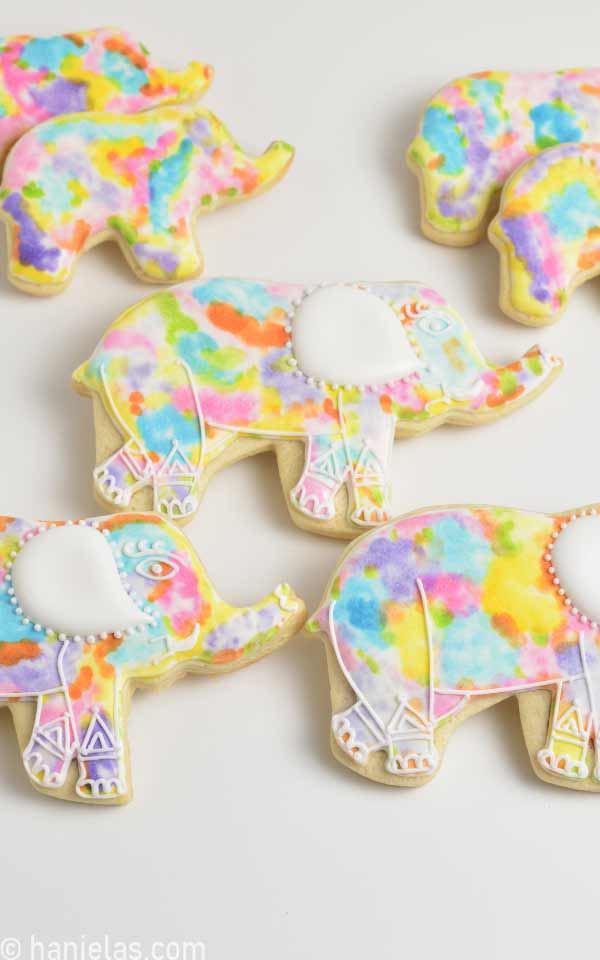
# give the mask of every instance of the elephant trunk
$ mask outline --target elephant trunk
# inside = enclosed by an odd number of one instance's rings
[[[518,361],[502,366],[489,366],[475,384],[469,408],[472,413],[486,415],[497,415],[501,407],[506,407],[506,413],[517,402],[523,402],[546,387],[560,371],[562,364],[560,360],[545,352],[537,345],[528,350]]]
[[[306,607],[287,584],[280,584],[274,592],[256,604],[245,608],[230,608],[230,615],[204,637],[201,655],[202,660],[224,670],[233,669],[258,659],[278,648],[300,630],[306,620]]]
[[[257,192],[269,187],[282,177],[292,162],[294,155],[294,148],[284,141],[274,141],[261,156],[252,159],[251,163],[258,175],[256,186]]]

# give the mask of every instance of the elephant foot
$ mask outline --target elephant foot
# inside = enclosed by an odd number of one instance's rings
[[[307,515],[319,520],[329,520],[335,516],[334,496],[337,488],[326,483],[321,479],[306,473],[291,492],[291,500],[298,509]]]
[[[573,780],[581,780],[586,779],[589,775],[589,768],[583,756],[578,757],[565,754],[558,755],[548,748],[544,748],[538,752],[537,757],[540,766],[547,772]],[[598,779],[597,770],[594,775]]]
[[[152,465],[147,455],[135,441],[131,440],[111,456],[95,468],[93,475],[96,490],[101,498],[117,506],[127,506],[135,492],[152,481]]]
[[[390,749],[386,765],[387,772],[396,776],[401,776],[433,773],[437,768],[439,761],[438,753],[432,740],[428,739],[425,743],[421,740],[411,741],[404,741],[393,743]]]
[[[69,721],[67,717],[62,717],[57,720],[43,725],[34,729],[31,739],[23,755],[23,760],[27,773],[32,781],[47,788],[56,789],[64,784],[73,754]]]
[[[381,507],[363,505],[355,509],[351,515],[352,522],[361,526],[376,526],[387,522],[390,517],[390,513],[388,509]]]
[[[374,728],[373,721],[368,717],[362,704],[356,703],[348,710],[342,713],[334,715],[332,719],[332,732],[335,740],[342,751],[352,758],[356,764],[362,766],[366,765],[369,755],[374,750],[379,749],[385,745],[378,732]]]
[[[81,766],[81,773],[76,785],[76,793],[80,798],[90,800],[108,800],[123,796],[127,793],[125,779],[122,773],[118,759],[106,758],[99,760],[88,760]]]
[[[196,478],[187,478],[178,477],[171,479],[162,480],[155,487],[155,510],[170,520],[180,520],[193,515],[198,508],[199,504],[198,498],[195,492],[196,484]]]

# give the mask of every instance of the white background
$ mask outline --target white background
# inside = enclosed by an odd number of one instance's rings
[[[0,711],[0,936],[72,939],[205,940],[207,960],[322,958],[395,958],[440,953],[468,958],[543,955],[547,958],[597,951],[598,857],[600,853],[600,798],[544,785],[530,769],[513,700],[472,719],[456,733],[437,779],[417,792],[370,784],[337,764],[329,753],[329,703],[324,651],[315,639],[299,638],[281,652],[240,673],[213,680],[190,679],[165,692],[136,694],[130,719],[135,799],[127,808],[101,809],[44,800],[28,786],[7,711]],[[419,235],[416,182],[402,159],[422,105],[438,87],[458,74],[489,68],[542,69],[599,63],[600,11],[588,0],[362,2],[315,0],[84,2],[29,0],[4,6],[0,32],[45,34],[114,23],[132,30],[166,66],[197,58],[213,63],[217,75],[204,103],[220,115],[244,147],[258,153],[274,138],[288,139],[298,150],[288,178],[263,197],[204,218],[200,226],[208,273],[279,279],[419,279],[439,289],[468,320],[484,352],[497,363],[512,360],[537,340],[566,359],[564,374],[538,401],[497,423],[476,429],[444,428],[423,438],[396,444],[393,466],[395,512],[441,503],[474,501],[554,511],[600,499],[598,425],[600,282],[580,289],[558,327],[532,331],[504,318],[497,307],[498,257],[488,244],[460,251],[436,246]],[[25,296],[0,278],[0,359],[1,513],[52,518],[93,515],[91,404],[69,390],[69,375],[121,311],[149,291],[131,276],[116,247],[107,244],[82,258],[69,292],[48,301]],[[262,455],[215,477],[189,533],[220,593],[233,604],[253,601],[286,578],[314,609],[344,545],[297,531],[288,518],[272,457]]]

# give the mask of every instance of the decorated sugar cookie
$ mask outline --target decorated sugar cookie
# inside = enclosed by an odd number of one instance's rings
[[[476,243],[484,236],[490,209],[497,193],[511,173],[527,158],[560,143],[600,140],[600,68],[560,70],[546,73],[512,73],[504,71],[487,71],[460,78],[439,90],[428,103],[422,115],[417,133],[408,151],[409,166],[419,177],[421,193],[421,224],[425,235],[438,242],[458,246]]]
[[[35,789],[63,798],[106,803],[125,803],[131,796],[127,739],[127,718],[130,696],[136,685],[166,685],[186,673],[214,674],[242,667],[280,646],[303,624],[304,607],[286,584],[252,607],[237,609],[226,604],[217,595],[186,537],[169,523],[153,514],[129,514],[67,523],[50,523],[3,517],[0,526],[0,703],[12,709],[27,772]],[[181,747],[188,756],[194,743]]]
[[[333,708],[332,739],[336,758],[371,779],[391,784],[416,786],[428,781],[438,768],[450,734],[462,720],[510,695],[518,696],[523,731],[536,774],[553,784],[600,791],[600,763],[597,742],[600,719],[600,516],[593,507],[562,515],[546,515],[496,507],[459,506],[439,508],[398,518],[385,527],[361,537],[345,554],[308,629],[323,635],[327,642]]]
[[[148,50],[125,31],[114,28],[104,28],[48,37],[38,37],[23,35],[0,38],[0,167],[10,146],[24,133],[35,125],[60,114],[94,110],[134,113],[163,104],[189,101],[198,98],[209,85],[213,69],[196,61],[180,71],[167,70],[154,63]]]
[[[572,291],[581,284],[600,273],[600,144],[562,144],[522,164],[506,184],[502,194],[499,213],[489,226],[489,238],[498,250],[501,260],[501,280],[500,305],[506,314],[523,323],[541,325],[553,322],[565,309]]]
[[[220,467],[260,450],[274,448],[292,519],[301,527],[333,536],[354,537],[363,527],[384,523],[389,517],[390,455],[395,436],[423,433],[447,421],[465,424],[483,423],[508,412],[534,397],[559,371],[560,363],[536,347],[507,367],[493,366],[483,358],[461,318],[438,293],[417,283],[331,284],[313,288],[301,284],[225,279],[189,283],[150,297],[125,312],[107,331],[90,359],[74,373],[74,387],[94,398],[98,464],[94,472],[95,491],[100,501],[122,511],[134,503],[180,521],[192,517],[207,481]]]
[[[294,155],[290,145],[275,141],[259,158],[246,155],[214,114],[197,106],[159,108],[136,116],[101,113],[67,115],[43,123],[21,138],[7,157],[0,193],[0,214],[7,223],[9,235],[9,279],[29,294],[57,294],[69,283],[78,255],[109,237],[117,240],[130,266],[142,280],[155,283],[191,277],[202,271],[202,257],[193,232],[196,218],[222,204],[251,197],[271,186],[284,174]]]

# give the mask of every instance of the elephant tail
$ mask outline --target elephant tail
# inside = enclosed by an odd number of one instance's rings
[[[314,635],[323,634],[330,638],[330,621],[331,603],[326,600],[308,620],[305,625],[306,632]]]
[[[97,378],[93,374],[93,367],[91,367],[89,360],[85,360],[72,374],[71,379],[71,383],[76,392],[84,395],[88,395],[91,389],[97,388]]]

